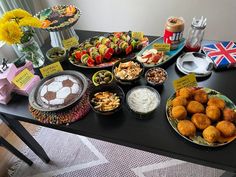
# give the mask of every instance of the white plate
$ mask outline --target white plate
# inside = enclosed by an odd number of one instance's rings
[[[197,76],[195,77],[205,77],[211,74],[214,66],[214,64],[211,59],[206,56],[205,54],[194,52],[188,52],[190,53],[185,53],[183,54],[177,59],[176,64],[177,67],[182,73],[187,74],[193,73]]]

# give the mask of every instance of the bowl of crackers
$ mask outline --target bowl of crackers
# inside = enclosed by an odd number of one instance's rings
[[[134,59],[122,59],[114,64],[112,70],[114,77],[116,81],[122,84],[125,84],[130,85],[135,83],[139,81],[144,72],[144,67],[142,63]]]

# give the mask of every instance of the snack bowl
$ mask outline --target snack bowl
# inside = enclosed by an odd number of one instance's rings
[[[151,87],[147,86],[137,86],[128,91],[128,92],[126,95],[126,102],[130,110],[137,115],[138,115],[138,118],[142,119],[147,118],[147,116],[153,113],[158,107],[160,105],[161,99],[160,95],[157,90]]]
[[[148,69],[145,74],[145,79],[148,84],[152,86],[159,86],[164,85],[165,81],[168,79],[168,75],[167,71],[162,68],[158,67],[155,67]]]
[[[112,72],[116,81],[122,84],[133,84],[141,79],[142,74],[143,76],[144,71],[144,67],[142,63],[138,61],[134,58],[132,59],[123,59],[117,62],[113,65]],[[132,72],[131,70],[132,67]],[[136,75],[134,74],[137,73]],[[137,69],[134,69],[135,68]]]
[[[97,71],[92,77],[92,81],[95,86],[98,86],[102,84],[108,84],[112,82],[113,80],[113,75],[110,71],[106,70],[99,70],[101,71]]]
[[[66,56],[66,49],[61,47],[54,47],[50,49],[46,52],[47,59],[48,58],[51,62],[55,62],[59,61],[60,62],[65,60]]]
[[[122,105],[124,101],[125,95],[121,87],[118,86],[114,84],[103,84],[98,87],[94,86],[93,86],[90,91],[89,96],[89,102],[91,107],[95,113],[102,115],[109,115],[113,114],[121,109]],[[111,104],[109,104],[109,102],[114,102]],[[109,100],[107,103],[106,100]]]

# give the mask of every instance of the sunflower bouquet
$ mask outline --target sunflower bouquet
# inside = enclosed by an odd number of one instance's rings
[[[0,19],[0,40],[5,42],[10,45],[15,44],[24,43],[30,40],[33,35],[33,31],[30,27],[40,28],[42,24],[42,23],[38,18],[34,17],[29,13],[26,11],[22,9],[14,9],[14,10],[4,13],[2,17]]]
[[[32,62],[35,69],[36,68],[42,66],[44,63],[44,57],[40,48],[36,41],[35,41],[33,37],[35,32],[31,29],[34,28],[41,28],[42,24],[42,23],[37,17],[33,17],[31,14],[26,11],[22,9],[14,9],[3,14],[3,15],[0,19],[0,41],[6,42],[9,45],[16,45],[21,56],[24,56],[24,59],[28,60]]]

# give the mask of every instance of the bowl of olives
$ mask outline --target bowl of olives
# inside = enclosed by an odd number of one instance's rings
[[[47,58],[52,62],[55,62],[60,61],[60,62],[65,60],[66,56],[66,52],[65,48],[59,47],[54,47],[50,49],[49,49],[46,54]]]
[[[93,84],[96,86],[103,84],[108,84],[112,82],[113,80],[113,75],[110,71],[106,70],[99,70],[101,71],[97,71],[92,77]]]

